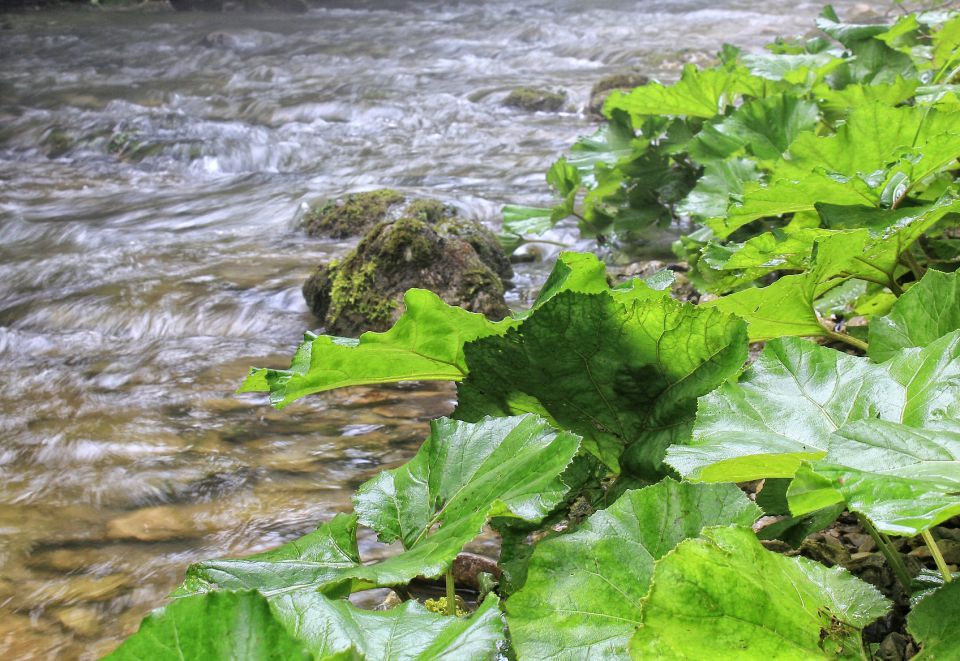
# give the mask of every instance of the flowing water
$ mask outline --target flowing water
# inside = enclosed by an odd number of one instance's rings
[[[297,16],[152,12],[51,11],[0,16],[0,574],[0,655],[5,659],[96,658],[114,647],[178,583],[187,564],[202,558],[262,550],[303,533],[349,505],[351,490],[377,470],[409,458],[425,433],[427,419],[451,411],[453,391],[443,384],[364,389],[321,395],[277,413],[259,396],[232,394],[250,364],[284,366],[303,331],[315,327],[298,289],[313,264],[346,251],[350,244],[305,238],[296,227],[304,203],[355,190],[389,186],[450,201],[465,214],[495,226],[501,204],[547,202],[542,172],[576,135],[592,130],[591,120],[579,111],[600,75],[632,68],[669,80],[684,61],[701,61],[723,41],[754,48],[776,35],[807,31],[819,6],[802,0],[534,1],[366,3]],[[567,112],[526,114],[500,105],[515,85],[562,87],[570,93]],[[509,302],[521,306],[547,266],[521,267]],[[374,552],[373,540],[364,537],[361,549]]]

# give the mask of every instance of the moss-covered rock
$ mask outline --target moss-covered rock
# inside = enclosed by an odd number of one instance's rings
[[[630,71],[612,74],[599,79],[591,89],[587,110],[588,114],[603,118],[602,110],[607,97],[615,90],[628,91],[640,86],[646,85],[649,81],[648,77],[636,71]]]
[[[556,112],[562,109],[567,97],[566,91],[560,90],[551,90],[527,87],[519,87],[512,90],[504,100],[503,105],[531,112]]]
[[[512,275],[509,263],[501,249],[498,255],[492,250],[500,247],[494,235],[478,224],[455,216],[452,209],[434,201],[424,200],[407,208],[407,213],[398,219],[382,221],[372,228],[353,251],[341,261],[317,268],[304,285],[303,294],[310,308],[323,323],[328,333],[352,336],[367,330],[387,330],[403,312],[401,304],[404,291],[414,287],[432,290],[446,302],[499,320],[510,312],[504,301],[503,279]]]
[[[403,194],[391,189],[380,189],[372,191],[350,194],[340,198],[329,200],[318,207],[312,209],[303,217],[303,226],[308,235],[313,236],[340,239],[362,235],[377,224],[387,219],[392,209],[403,204],[407,200]]]

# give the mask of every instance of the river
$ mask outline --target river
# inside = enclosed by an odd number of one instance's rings
[[[265,549],[302,534],[350,505],[351,491],[378,470],[402,462],[416,450],[430,418],[452,410],[452,389],[437,384],[335,392],[274,412],[261,396],[232,394],[250,365],[284,366],[303,332],[315,326],[298,288],[314,263],[348,251],[350,243],[307,239],[296,227],[303,204],[351,191],[386,186],[439,198],[494,227],[502,204],[547,202],[543,172],[577,135],[592,131],[592,121],[580,111],[599,76],[633,67],[668,81],[686,61],[701,62],[725,40],[752,49],[780,34],[807,32],[820,5],[800,0],[493,2],[366,2],[294,16],[259,14],[184,15],[166,11],[49,11],[0,15],[0,509],[0,655],[5,659],[94,659],[111,650],[178,582],[192,560]],[[517,84],[567,89],[568,112],[530,114],[501,106],[502,98]],[[518,306],[543,277],[546,265],[521,266],[508,302]],[[372,538],[362,538],[363,552],[376,553]]]

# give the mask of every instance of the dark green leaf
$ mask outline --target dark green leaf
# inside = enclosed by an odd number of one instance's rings
[[[621,453],[631,471],[657,476],[666,445],[688,436],[696,399],[738,371],[745,358],[744,324],[720,312],[680,304],[667,297],[619,302],[613,294],[587,295],[567,291],[554,297],[503,338],[481,340],[466,347],[470,377],[460,384],[457,417],[476,420],[485,415],[509,415],[532,410],[584,436],[584,446],[611,467],[619,466]]]

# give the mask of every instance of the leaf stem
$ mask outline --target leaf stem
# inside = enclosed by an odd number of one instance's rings
[[[918,262],[913,254],[907,249],[901,256],[901,260],[912,272],[916,280],[920,280],[924,274],[924,270]]]
[[[893,546],[888,537],[877,530],[865,515],[857,513],[857,517],[859,522],[864,529],[875,541],[879,550],[884,556],[899,582],[908,596],[912,590],[911,584],[912,579],[899,553]]]
[[[456,616],[456,596],[453,569],[451,565],[451,568],[447,570],[445,577],[446,591],[446,615],[451,616]]]
[[[825,335],[830,339],[844,343],[866,353],[868,349],[868,344],[865,342],[848,334],[834,331],[824,328]]]
[[[952,582],[953,578],[941,553],[937,544],[929,530],[923,530],[921,535],[929,551],[933,557],[937,567],[942,575],[945,584]]]

